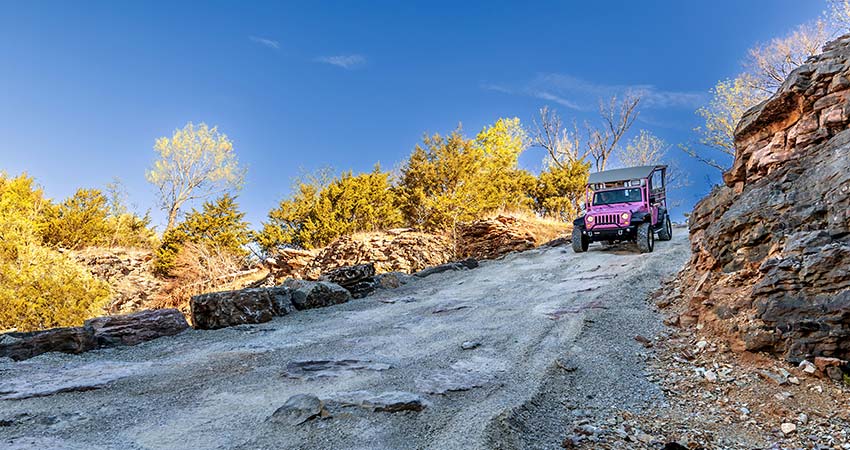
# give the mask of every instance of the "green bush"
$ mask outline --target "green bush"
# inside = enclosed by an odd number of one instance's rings
[[[376,166],[372,172],[354,175],[349,171],[327,182],[323,176],[311,176],[297,181],[294,188],[295,194],[269,213],[269,220],[263,224],[262,230],[256,237],[256,241],[265,252],[289,246],[308,248],[321,247],[341,236],[358,232],[366,232],[395,227],[402,224],[401,213],[396,206],[395,192],[391,188],[389,173],[381,171],[380,166]]]
[[[244,221],[244,213],[239,212],[238,205],[233,196],[226,194],[216,200],[204,202],[201,210],[193,209],[179,225],[165,233],[160,244],[156,250],[153,265],[154,273],[160,276],[167,276],[172,275],[179,254],[183,246],[188,243],[203,245],[215,251],[238,257],[245,257],[248,252],[245,247],[251,240],[251,234],[248,227],[248,223]]]

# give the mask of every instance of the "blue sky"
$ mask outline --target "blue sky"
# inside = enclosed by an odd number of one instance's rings
[[[449,132],[461,121],[468,135],[501,117],[518,117],[529,126],[541,105],[555,107],[567,122],[593,120],[597,97],[638,87],[647,94],[634,132],[644,127],[672,144],[696,139],[690,129],[700,124],[694,113],[718,79],[735,76],[748,48],[816,18],[825,7],[821,1],[791,0],[484,2],[249,2],[245,1],[171,2],[29,2],[0,0],[0,169],[14,175],[25,171],[36,178],[51,198],[65,198],[78,187],[102,187],[116,176],[123,181],[137,210],[153,209],[156,224],[165,222],[143,172],[154,161],[153,141],[190,121],[216,125],[233,139],[240,161],[248,167],[247,183],[238,200],[255,227],[288,192],[294,176],[329,165],[338,170],[368,171],[377,162],[390,169],[404,160],[425,132]],[[691,175],[692,186],[674,195],[682,199],[682,213],[710,189],[705,175],[720,179],[674,148],[669,152]],[[537,170],[544,153],[532,148],[522,158],[523,166]]]

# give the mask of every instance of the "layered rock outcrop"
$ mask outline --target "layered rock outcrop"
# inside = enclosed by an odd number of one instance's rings
[[[512,252],[533,249],[538,243],[538,239],[514,217],[500,215],[494,218],[479,220],[463,225],[460,230],[459,255],[480,259],[486,259],[495,258]]]
[[[736,350],[774,352],[793,362],[820,356],[850,359],[850,129],[850,34],[827,45],[822,53],[791,73],[775,96],[747,112],[737,127],[735,139],[737,151],[733,166],[724,176],[726,185],[716,189],[696,206],[690,220],[693,257],[679,277],[678,293],[688,301],[687,311],[678,318],[682,324],[703,323],[704,331],[727,335]]]
[[[322,274],[339,268],[364,264],[374,264],[376,273],[397,272],[411,273],[450,261],[454,253],[454,249],[449,240],[444,236],[418,232],[408,229],[395,229],[384,232],[366,233],[341,237],[319,252],[317,256],[308,264],[303,273],[303,278],[316,279]]]
[[[111,314],[127,314],[144,308],[146,304],[160,292],[164,282],[153,275],[151,269],[152,254],[150,250],[114,248],[90,248],[68,253],[71,257],[84,266],[96,277],[109,283],[112,296],[105,312]]]

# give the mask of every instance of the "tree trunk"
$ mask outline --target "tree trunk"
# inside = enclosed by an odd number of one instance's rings
[[[175,204],[170,208],[168,217],[168,221],[164,233],[169,231],[174,227],[179,211],[179,205]]]

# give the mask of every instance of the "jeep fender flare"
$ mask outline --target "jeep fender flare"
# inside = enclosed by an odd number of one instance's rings
[[[582,217],[579,217],[573,221],[574,228],[579,228],[583,230],[586,229],[585,218],[585,216],[580,216]]]
[[[632,214],[630,222],[630,225],[638,225],[645,222],[651,222],[651,213],[644,211],[640,211]]]

